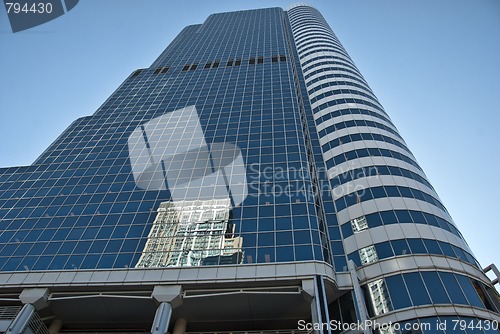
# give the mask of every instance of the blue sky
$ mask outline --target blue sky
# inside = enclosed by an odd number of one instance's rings
[[[325,1],[308,1],[322,12],[400,131],[483,267],[493,262],[500,266],[499,236],[500,222],[498,215],[500,180],[498,169],[500,161],[500,2],[496,0],[425,0],[415,1],[379,0]],[[184,26],[203,22],[210,13],[276,6],[287,8],[292,1],[200,1],[82,0],[73,10],[59,18],[33,29],[13,34],[10,29],[4,8],[0,9],[0,167],[30,165],[72,121],[79,117],[92,114],[134,69],[148,67]]]

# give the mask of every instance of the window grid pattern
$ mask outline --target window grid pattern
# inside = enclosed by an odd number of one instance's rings
[[[395,310],[426,305],[467,305],[479,308],[495,311],[487,297],[485,291],[487,288],[483,283],[461,274],[442,271],[419,271],[421,272],[406,273],[388,276],[380,279],[369,282],[362,286],[365,296],[370,316],[378,316]]]
[[[335,208],[339,215],[343,240],[349,239],[350,258],[360,265],[372,263],[391,257],[406,254],[433,254],[455,258],[477,266],[477,262],[471,254],[449,243],[422,237],[417,229],[418,238],[413,236],[365,246],[367,234],[356,235],[356,240],[362,240],[363,248],[352,252],[360,243],[354,241],[354,235],[366,229],[388,224],[426,224],[448,231],[462,239],[461,235],[452,222],[446,210],[393,124],[335,35],[319,12],[311,7],[298,5],[288,12],[296,46],[321,144],[327,173],[335,202]],[[390,298],[396,285],[390,278],[367,284],[364,288],[372,293],[373,307],[379,310],[375,315],[402,308],[397,305],[398,301]],[[413,307],[425,304],[413,290],[407,298],[410,302],[406,307]],[[479,303],[472,293],[462,304],[485,308],[487,305]],[[359,217],[368,207],[370,212],[379,211]],[[468,283],[457,290],[468,289],[472,283]],[[398,275],[403,280],[403,275],[419,275],[418,272]],[[353,189],[353,185],[363,185],[359,191]],[[376,185],[370,182],[369,178],[377,178]],[[412,208],[421,207],[422,211],[408,210]],[[385,175],[398,177],[380,177]]]
[[[427,212],[412,210],[386,210],[363,215],[367,223],[365,228],[373,228],[378,226],[396,224],[406,224],[410,223],[417,224],[424,224],[436,227],[441,228],[463,239],[462,235],[454,225],[443,218]],[[353,229],[352,223],[347,222],[341,225],[344,238],[351,236],[357,231]],[[356,217],[349,222],[355,221],[361,217]]]
[[[0,271],[114,268],[136,267],[142,256],[141,267],[146,263],[188,263],[188,259],[166,262],[161,259],[171,258],[180,254],[173,249],[181,233],[187,234],[195,247],[218,243],[219,253],[200,251],[196,254],[218,254],[196,262],[199,264],[258,263],[308,260],[328,261],[331,256],[325,247],[325,227],[319,225],[317,212],[321,209],[308,175],[309,165],[303,127],[291,64],[285,24],[285,13],[279,8],[212,15],[204,24],[186,27],[149,68],[134,71],[92,116],[83,117],[73,122],[31,166],[0,169],[0,215],[2,232],[0,236]],[[209,238],[195,238],[204,224],[197,222],[197,228],[182,230],[166,229],[177,236],[169,237],[151,229],[158,220],[161,205],[170,199],[169,190],[147,191],[136,186],[131,169],[127,139],[134,129],[155,118],[190,105],[195,105],[207,145],[225,142],[234,143],[240,148],[245,162],[249,195],[242,204],[232,209],[224,224],[227,233],[228,226],[232,226],[229,236],[221,237],[221,227]],[[145,256],[144,252],[152,245],[161,245],[165,253],[159,257]],[[305,175],[282,175],[281,170],[305,171]],[[345,255],[341,251],[339,263],[341,269],[346,265]],[[225,249],[237,249],[234,257],[224,255]],[[331,221],[334,210],[330,201],[327,217]],[[337,245],[341,237],[338,225],[335,231]],[[163,239],[152,242],[149,238],[153,236]],[[256,64],[248,64],[251,58],[256,59]]]
[[[366,247],[355,252],[348,254],[348,258],[354,261],[357,266],[368,264],[384,259],[399,256],[414,254],[423,254],[440,255],[458,259],[468,263],[478,268],[481,268],[470,253],[452,244],[437,240],[431,239],[410,238],[406,239],[398,239],[374,244],[369,246],[372,254],[375,254],[371,260],[366,257]]]

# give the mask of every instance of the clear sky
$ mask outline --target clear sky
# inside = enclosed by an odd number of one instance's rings
[[[426,0],[412,1],[386,0],[316,1],[307,1],[322,12],[400,131],[483,267],[493,262],[500,266],[500,198],[497,193],[500,187],[500,0]],[[13,34],[8,23],[4,7],[0,7],[0,167],[30,165],[72,121],[79,117],[92,114],[134,69],[148,67],[184,26],[203,22],[210,13],[277,6],[287,8],[293,1],[267,1],[203,0],[198,1],[132,0],[82,0],[75,8],[61,17],[29,30]]]

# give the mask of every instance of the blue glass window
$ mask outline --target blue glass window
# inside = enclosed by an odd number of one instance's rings
[[[428,290],[432,300],[433,304],[449,303],[450,300],[446,293],[445,289],[437,273],[433,271],[425,271],[421,272],[424,282]]]
[[[389,291],[394,309],[398,309],[407,307],[411,306],[411,303],[408,292],[403,279],[402,275],[394,275],[386,278],[387,287]]]
[[[408,288],[413,305],[421,305],[430,304],[431,302],[430,298],[421,277],[419,273],[408,273],[403,275],[405,281]]]
[[[451,299],[452,303],[460,304],[464,304],[467,305],[468,303],[456,279],[454,274],[447,272],[439,272],[439,275],[442,281],[444,282],[447,292]]]
[[[471,305],[476,306],[484,309],[484,305],[479,297],[477,292],[474,288],[469,278],[465,276],[461,275],[456,275],[456,278],[458,282],[470,304]]]

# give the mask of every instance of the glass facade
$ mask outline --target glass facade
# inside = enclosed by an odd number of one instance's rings
[[[391,276],[371,282],[364,286],[365,294],[372,304],[369,310],[371,316],[377,316],[394,310],[406,308],[412,306],[445,304],[468,305],[475,306],[481,308],[492,308],[482,291],[483,288],[479,282],[470,279],[463,275],[447,272],[423,271],[395,275]]]
[[[348,257],[365,276],[361,286],[370,318],[394,319],[391,315],[410,308],[417,309],[436,304],[465,305],[498,312],[498,295],[491,286],[441,201],[396,128],[337,38],[319,12],[313,8],[299,5],[289,10],[289,17],[308,97],[306,104],[310,106],[323,155],[324,167],[328,178],[345,249]],[[423,259],[423,256],[454,259],[473,267],[465,269],[446,260],[444,265],[437,265],[441,260]],[[418,331],[402,331],[406,333],[421,333]],[[449,271],[440,271],[435,268],[441,267]],[[450,272],[453,268],[462,274]]]
[[[212,15],[202,24],[185,28],[150,68],[134,72],[93,115],[76,120],[31,166],[1,169],[1,213],[2,223],[0,268],[4,271],[114,268],[155,266],[212,265],[222,263],[255,263],[309,260],[332,261],[324,224],[324,214],[312,181],[307,139],[302,130],[304,123],[300,111],[286,26],[282,24],[287,14],[280,8],[271,9]],[[231,200],[221,219],[215,212],[205,214],[221,222],[219,227],[201,227],[206,203],[200,205],[200,218],[167,218],[170,203],[180,217],[188,204],[176,205],[181,202],[222,201],[226,198]],[[180,235],[187,239],[193,238],[190,246],[179,245]],[[220,237],[209,241],[203,233],[215,233]],[[178,252],[196,253],[190,261]],[[229,226],[231,238],[224,236]],[[214,33],[223,30],[228,34]]]
[[[456,319],[469,319],[476,323],[499,314],[498,294],[487,279],[435,191],[382,106],[320,13],[311,7],[298,5],[285,12],[281,7],[210,15],[204,23],[186,27],[149,68],[135,70],[93,115],[75,120],[32,165],[0,169],[0,272],[169,268],[314,262],[332,268],[331,282],[337,282],[337,275],[349,275],[348,259],[354,263],[366,304],[353,297],[353,279],[339,279],[334,298],[327,298],[324,286],[318,289],[323,319],[356,319],[364,308],[372,318],[384,318],[414,308],[413,323],[427,319],[428,314],[418,310],[435,305],[452,308],[458,306],[479,313],[474,318],[455,310]],[[435,311],[433,321],[449,315],[442,315]]]

